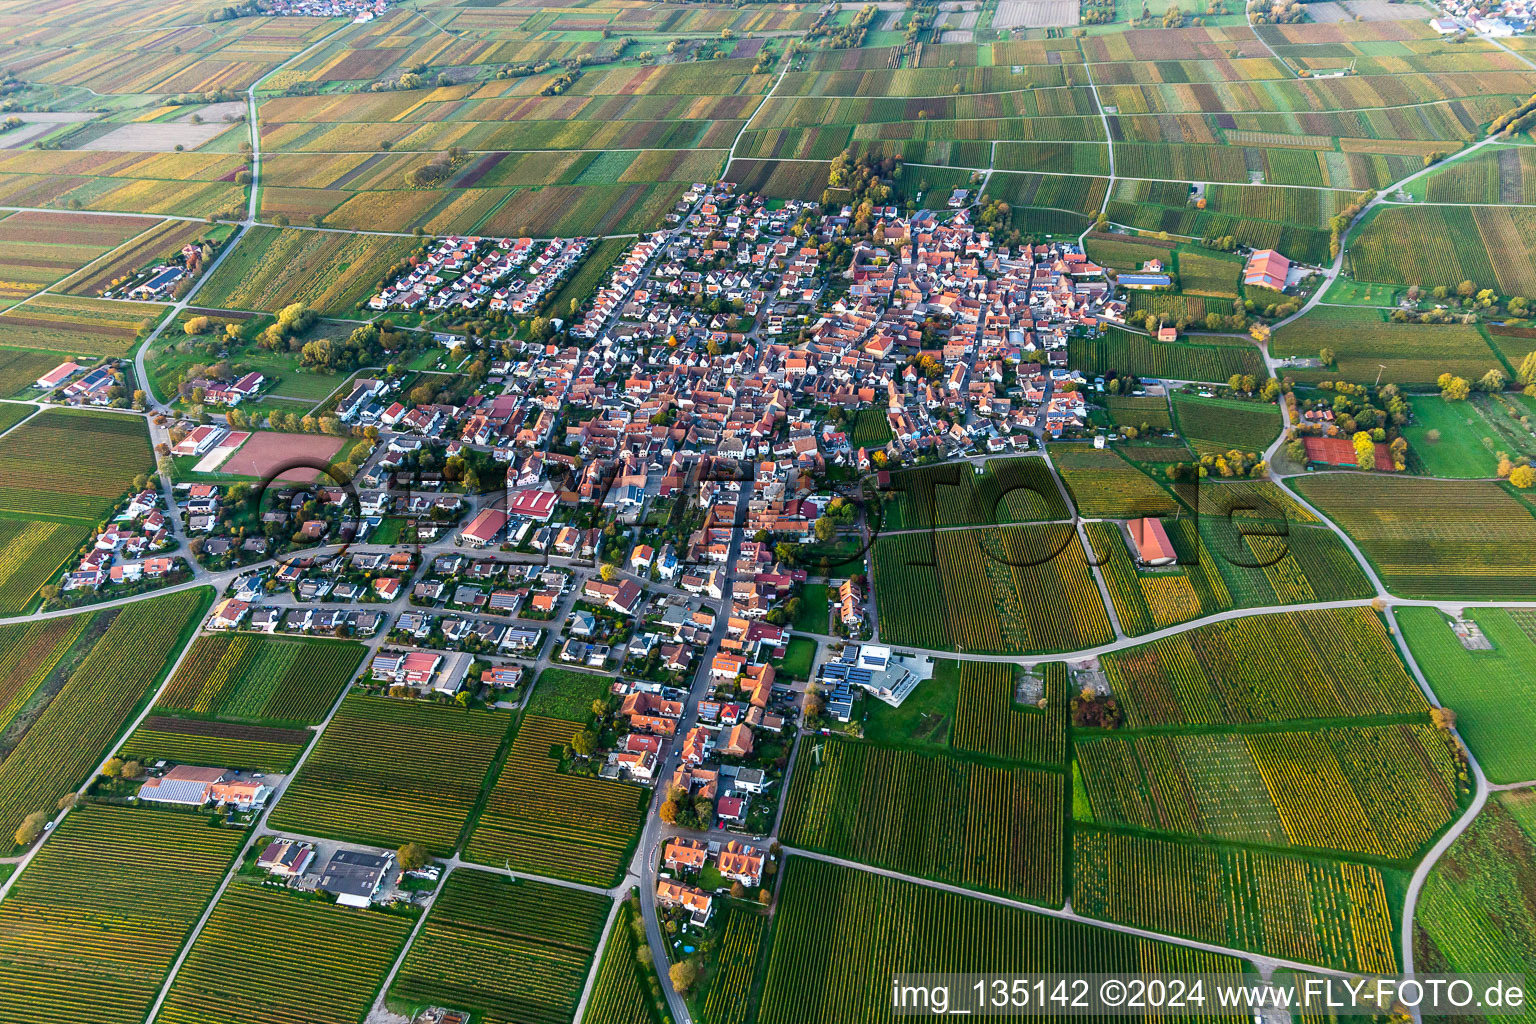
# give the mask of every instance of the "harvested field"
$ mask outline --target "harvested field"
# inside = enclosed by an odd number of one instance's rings
[[[297,459],[330,463],[343,446],[344,440],[327,436],[257,431],[220,468],[221,473],[265,479],[271,474],[294,465]],[[281,479],[296,482],[312,482],[323,477],[319,470],[305,467],[281,474]]]
[[[997,29],[1066,27],[1078,25],[1079,20],[1079,0],[1001,0],[993,17],[992,28]]]
[[[79,149],[86,150],[153,152],[175,152],[179,146],[188,151],[195,150],[233,127],[233,123],[219,122],[196,124],[184,122],[158,123],[154,122],[125,124],[97,138],[80,144]]]

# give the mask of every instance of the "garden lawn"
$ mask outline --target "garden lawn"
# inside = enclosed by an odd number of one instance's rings
[[[1432,607],[1400,607],[1394,611],[1399,625],[1428,682],[1445,706],[1456,711],[1458,729],[1492,782],[1498,784],[1536,779],[1536,746],[1530,739],[1536,732],[1536,616],[1530,609],[1481,608],[1464,610],[1463,615],[1477,623],[1493,650],[1467,650],[1443,613]]]
[[[790,639],[784,658],[777,663],[778,671],[791,678],[804,680],[809,679],[816,655],[817,645],[815,641],[801,637]]]
[[[800,601],[792,626],[793,630],[829,636],[829,587],[825,584],[806,584],[801,588]]]
[[[1413,412],[1413,422],[1402,431],[1427,474],[1438,477],[1465,478],[1492,477],[1497,470],[1495,454],[1483,445],[1482,438],[1494,436],[1494,431],[1472,402],[1448,402],[1437,396],[1413,396],[1408,399]],[[1430,440],[1430,432],[1437,432],[1437,440]]]

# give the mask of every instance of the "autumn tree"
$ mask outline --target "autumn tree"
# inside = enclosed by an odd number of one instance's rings
[[[423,845],[419,843],[412,842],[403,845],[397,849],[397,859],[402,869],[409,871],[417,870],[425,866],[429,859],[427,851]]]
[[[1465,401],[1470,393],[1470,386],[1464,378],[1447,373],[1442,373],[1436,382],[1441,390],[1442,398],[1446,401]]]
[[[672,965],[669,971],[669,978],[675,990],[681,994],[685,994],[690,991],[697,978],[697,968],[692,961],[681,961]]]
[[[1522,385],[1536,384],[1536,350],[1533,350],[1524,357],[1517,372],[1516,381]]]
[[[25,846],[29,845],[45,832],[45,827],[51,816],[45,811],[36,811],[26,817],[15,833],[16,845]]]
[[[1375,468],[1375,451],[1374,442],[1368,432],[1360,431],[1353,434],[1352,441],[1356,454],[1357,463],[1361,469],[1371,470]]]

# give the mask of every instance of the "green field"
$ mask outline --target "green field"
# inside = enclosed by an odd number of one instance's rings
[[[1416,971],[1524,973],[1526,1005],[1536,998],[1536,890],[1530,882],[1536,866],[1536,832],[1531,791],[1496,794],[1430,873],[1422,891],[1415,918]]]
[[[1065,787],[1061,773],[971,763],[942,756],[837,740],[800,745],[785,806],[782,842],[919,876],[1060,906]]]
[[[317,638],[274,638],[228,633],[198,637],[157,703],[157,710],[237,722],[295,726],[319,723],[330,712],[343,687],[351,679],[367,650],[361,643]]]
[[[1428,475],[1451,478],[1486,478],[1494,475],[1497,463],[1494,452],[1484,445],[1483,438],[1493,439],[1494,431],[1472,402],[1448,402],[1437,396],[1411,396],[1408,400],[1413,412],[1413,422],[1402,431],[1412,451]]]
[[[1434,382],[1442,372],[1450,372],[1475,381],[1490,369],[1505,369],[1477,326],[1465,324],[1399,324],[1387,322],[1385,311],[1359,307],[1319,306],[1274,332],[1270,352],[1277,357],[1318,358],[1321,348],[1333,349],[1336,367],[1286,369],[1286,377],[1302,382],[1342,379],[1369,384],[1376,382],[1425,385]]]
[[[858,1024],[901,1020],[890,1002],[890,975],[911,972],[1071,972],[1088,963],[1103,971],[1238,971],[1237,959],[1155,942],[826,863],[791,856],[782,885],[758,1019],[761,1024],[818,1024],[829,1020]],[[1203,1019],[1237,1024],[1237,1017],[1217,1013]],[[829,906],[841,907],[841,913],[827,914]]]
[[[598,673],[550,666],[540,673],[525,709],[528,714],[583,723],[591,718],[593,701],[607,698],[609,678]]]
[[[1426,607],[1398,607],[1393,613],[1432,690],[1443,704],[1456,712],[1457,727],[1493,783],[1519,782],[1536,779],[1536,750],[1529,741],[1536,722],[1536,618],[1529,609],[1467,608],[1462,614],[1477,625],[1493,650],[1468,650],[1452,630],[1450,621],[1437,609]]]
[[[180,950],[245,840],[243,832],[209,828],[202,816],[156,810],[87,805],[70,814],[49,837],[0,906],[0,994],[13,1013],[28,1016],[66,1015],[73,1020],[139,1020],[146,1014]]]
[[[432,1004],[471,1010],[484,1024],[554,1024],[571,1020],[586,979],[610,905],[609,899],[586,892],[461,868],[449,876],[387,993],[390,1004],[413,1012]]]
[[[454,850],[481,792],[510,723],[508,716],[492,712],[354,694],[345,699],[272,815],[272,825],[304,834],[328,836],[392,847],[416,841],[435,853],[446,854]],[[432,756],[420,761],[408,754],[417,751],[453,751],[452,756]]]
[[[414,924],[411,916],[350,908],[236,881],[223,893],[166,993],[158,1019],[169,1024],[203,1024],[214,1019],[224,1024],[269,1024],[274,1021],[303,1021],[309,1024],[355,1024],[362,1019]],[[254,988],[230,971],[230,964],[247,960],[264,964],[270,973],[264,985]]]
[[[833,590],[826,584],[808,584],[801,586],[800,601],[792,626],[793,630],[829,636],[829,596]]]
[[[31,721],[0,766],[0,835],[12,835],[25,817],[37,811],[53,812],[60,797],[73,791],[90,777],[135,709],[146,700],[187,639],[187,633],[206,608],[211,591],[201,588],[154,599],[142,600],[92,620],[94,643],[72,672]]]

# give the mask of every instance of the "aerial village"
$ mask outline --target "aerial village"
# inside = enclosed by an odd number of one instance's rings
[[[1155,266],[1120,282],[1070,243],[1000,245],[963,210],[905,215],[890,205],[857,212],[792,202],[771,204],[722,184],[694,186],[668,218],[670,226],[630,243],[583,307],[553,321],[549,338],[496,342],[436,332],[448,360],[486,359],[486,373],[447,401],[423,400],[397,377],[358,374],[338,392],[331,415],[354,440],[350,480],[178,483],[167,496],[146,487],[101,534],[64,589],[110,596],[114,584],[195,572],[234,573],[203,626],[207,633],[352,638],[369,646],[353,688],[386,699],[516,711],[533,690],[598,679],[591,720],[572,737],[559,771],[658,790],[668,833],[651,893],[656,909],[683,930],[708,927],[717,896],[763,883],[794,729],[850,729],[860,698],[897,705],[933,672],[932,660],[879,644],[866,569],[859,548],[858,481],[932,461],[1026,451],[1051,439],[1091,437],[1085,392],[1097,383],[1066,367],[1069,342],[1125,320],[1124,290],[1165,283]],[[365,303],[376,315],[534,314],[588,252],[591,240],[451,237],[437,240]],[[265,847],[258,866],[275,884],[327,892],[359,906],[410,899],[423,865],[402,866],[387,852],[286,836]],[[281,783],[236,767],[161,763],[147,767],[139,798],[249,813]],[[231,423],[172,424],[166,455],[202,473],[230,472],[267,435],[234,428]],[[232,410],[264,389],[259,372],[196,383],[203,401]],[[1154,519],[1130,525],[1142,565],[1166,565],[1173,549]],[[1283,287],[1287,261],[1273,253],[1255,255],[1249,271]],[[87,381],[61,368],[48,383],[63,398]]]

